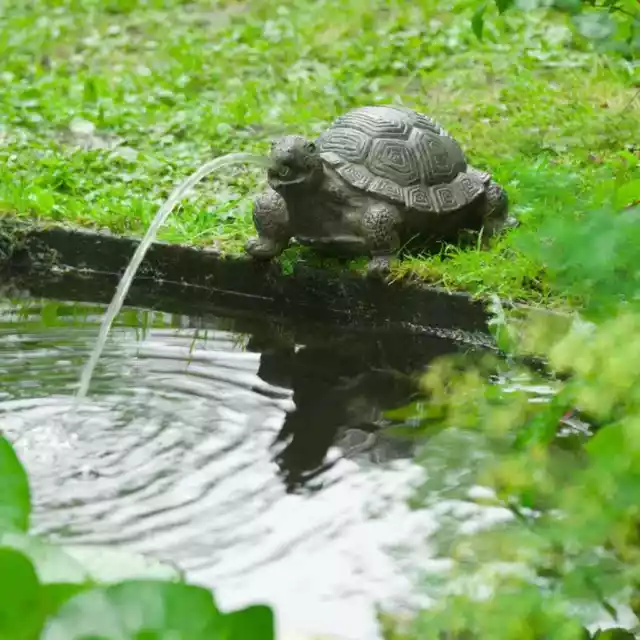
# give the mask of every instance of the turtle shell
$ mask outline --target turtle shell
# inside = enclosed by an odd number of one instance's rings
[[[429,117],[404,107],[394,106],[367,106],[350,111],[337,119],[317,139],[317,147],[323,160],[351,185],[372,194],[419,211],[442,213],[454,212],[470,203],[483,193],[489,176],[468,166],[463,151],[455,140],[436,122]]]

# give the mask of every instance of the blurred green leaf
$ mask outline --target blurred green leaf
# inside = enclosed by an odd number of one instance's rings
[[[254,605],[244,609],[225,614],[223,619],[224,629],[218,637],[225,640],[275,640],[275,623],[273,611],[270,607],[259,605]]]
[[[92,589],[78,594],[63,604],[56,614],[47,621],[42,636],[42,640],[83,640],[89,637],[107,638],[111,640],[131,640],[135,638],[156,639],[182,638],[192,640],[207,640],[224,637],[224,617],[217,609],[212,594],[206,589],[189,585],[156,581],[130,581],[110,586]]]
[[[476,9],[472,17],[471,22],[472,28],[474,33],[479,40],[482,40],[483,36],[484,22],[484,17],[486,10],[486,4],[483,3]]]
[[[0,544],[19,550],[29,557],[34,564],[43,583],[55,583],[70,582],[74,583],[91,582],[113,583],[131,579],[152,579],[178,581],[183,579],[180,570],[170,564],[144,555],[97,546],[63,545],[55,544],[36,536],[11,532],[0,535]]]
[[[569,13],[576,13],[581,10],[583,5],[581,0],[554,0],[553,7],[561,11],[565,11]]]
[[[15,550],[6,548],[0,548],[0,638],[8,640],[35,640],[42,625],[44,614],[41,600],[40,585],[34,568],[27,557]]]
[[[64,545],[63,549],[66,555],[78,562],[92,579],[98,582],[108,583],[134,579],[149,579],[175,581],[182,581],[184,577],[180,569],[168,562],[159,560],[150,556],[132,552],[97,546]]]
[[[601,318],[614,312],[624,300],[628,304],[639,303],[638,294],[640,287],[640,271],[637,264],[637,248],[640,242],[640,207],[635,207],[622,211],[618,211],[608,208],[592,211],[578,218],[570,215],[547,221],[533,232],[521,235],[518,242],[522,249],[531,253],[544,263],[555,288],[561,289],[568,295],[577,296],[584,300],[585,312],[592,318]]]
[[[591,12],[577,15],[573,18],[574,22],[579,33],[586,38],[592,40],[603,40],[612,36],[616,30],[616,25],[614,20],[611,15],[605,12]]]
[[[495,0],[495,3],[499,13],[503,13],[507,10],[512,6],[513,6],[515,0]]]
[[[26,531],[29,525],[30,509],[30,490],[27,475],[12,446],[6,438],[0,435],[0,532],[7,530],[15,530]]]
[[[625,629],[619,628],[613,628],[603,631],[599,631],[593,636],[594,640],[637,640],[637,636],[629,631]]]
[[[568,400],[564,393],[560,392],[553,397],[550,402],[546,404],[542,410],[536,413],[528,423],[523,426],[516,436],[514,444],[516,448],[525,448],[534,445],[549,445],[554,439],[558,431],[561,419],[568,409]]]
[[[384,415],[387,419],[400,422],[402,421],[406,421],[421,414],[423,401],[416,401],[404,406],[384,411]]]
[[[41,596],[44,610],[48,616],[56,613],[64,603],[76,595],[91,588],[91,584],[57,583],[49,583],[41,586]]]
[[[31,535],[14,532],[8,532],[0,535],[0,542],[3,546],[12,548],[19,551],[29,558],[35,567],[41,582],[46,583],[80,583],[90,580],[89,574],[81,564],[66,553],[62,547],[51,543],[44,539]]]
[[[640,179],[628,182],[627,182],[622,185],[616,190],[615,199],[615,204],[617,208],[622,208],[640,204]]]
[[[84,88],[83,97],[85,102],[96,102],[98,98],[98,89],[94,78],[89,77],[85,80],[84,84]]]

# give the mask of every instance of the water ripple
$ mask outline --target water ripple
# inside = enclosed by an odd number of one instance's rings
[[[417,470],[409,460],[398,459],[379,466],[342,458],[332,443],[332,429],[349,428],[356,403],[374,404],[379,391],[368,391],[369,364],[354,355],[348,369],[332,370],[322,357],[296,365],[300,344],[281,352],[276,338],[260,351],[246,348],[253,335],[234,332],[227,321],[215,320],[196,329],[188,318],[150,313],[145,329],[130,327],[120,318],[98,365],[89,399],[72,414],[72,392],[95,337],[100,309],[43,302],[20,307],[5,301],[0,306],[0,425],[31,472],[35,530],[56,539],[91,544],[110,544],[158,554],[179,563],[194,580],[214,588],[223,605],[233,606],[255,600],[275,603],[282,626],[315,633],[334,633],[337,637],[361,640],[378,637],[373,617],[374,599],[397,595],[407,585],[386,547],[404,537],[418,539],[416,514],[410,514],[402,501]],[[306,491],[291,492],[283,479],[283,457],[278,457],[289,440],[283,434],[288,416],[306,402],[309,443],[302,439],[301,457],[320,445],[319,458],[335,459]],[[418,528],[433,527],[423,516]],[[314,439],[325,426],[329,435]],[[318,398],[307,391],[318,385]]]

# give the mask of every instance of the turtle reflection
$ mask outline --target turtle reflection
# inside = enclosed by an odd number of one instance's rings
[[[261,352],[259,375],[265,382],[292,389],[295,409],[287,414],[283,426],[274,443],[275,459],[288,491],[295,491],[304,487],[308,490],[322,486],[321,473],[336,462],[328,457],[331,447],[337,447],[343,456],[365,455],[370,460],[378,462],[411,456],[413,447],[410,441],[385,434],[381,428],[388,424],[383,415],[386,411],[406,405],[417,396],[419,377],[431,361],[440,356],[460,352],[460,345],[440,338],[394,333],[381,333],[363,340],[361,336],[342,333],[339,337],[313,341],[299,347],[290,335],[274,340],[272,336],[254,334],[247,345],[248,349]]]

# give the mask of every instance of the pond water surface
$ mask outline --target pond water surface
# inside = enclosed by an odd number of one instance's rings
[[[258,601],[274,604],[280,629],[288,633],[323,634],[350,640],[376,639],[375,602],[404,604],[412,591],[411,569],[429,555],[424,540],[437,525],[435,516],[409,510],[405,503],[413,481],[421,478],[420,469],[412,460],[412,444],[384,434],[383,410],[406,405],[416,394],[414,375],[426,369],[435,356],[470,349],[436,337],[307,326],[286,329],[267,319],[195,318],[129,309],[120,315],[95,374],[88,400],[74,421],[69,421],[75,386],[96,335],[104,307],[42,300],[0,301],[0,428],[13,441],[31,476],[35,530],[54,539],[89,544],[106,544],[154,554],[178,563],[191,580],[213,588],[222,606],[232,607]],[[408,546],[399,555],[396,545]]]

